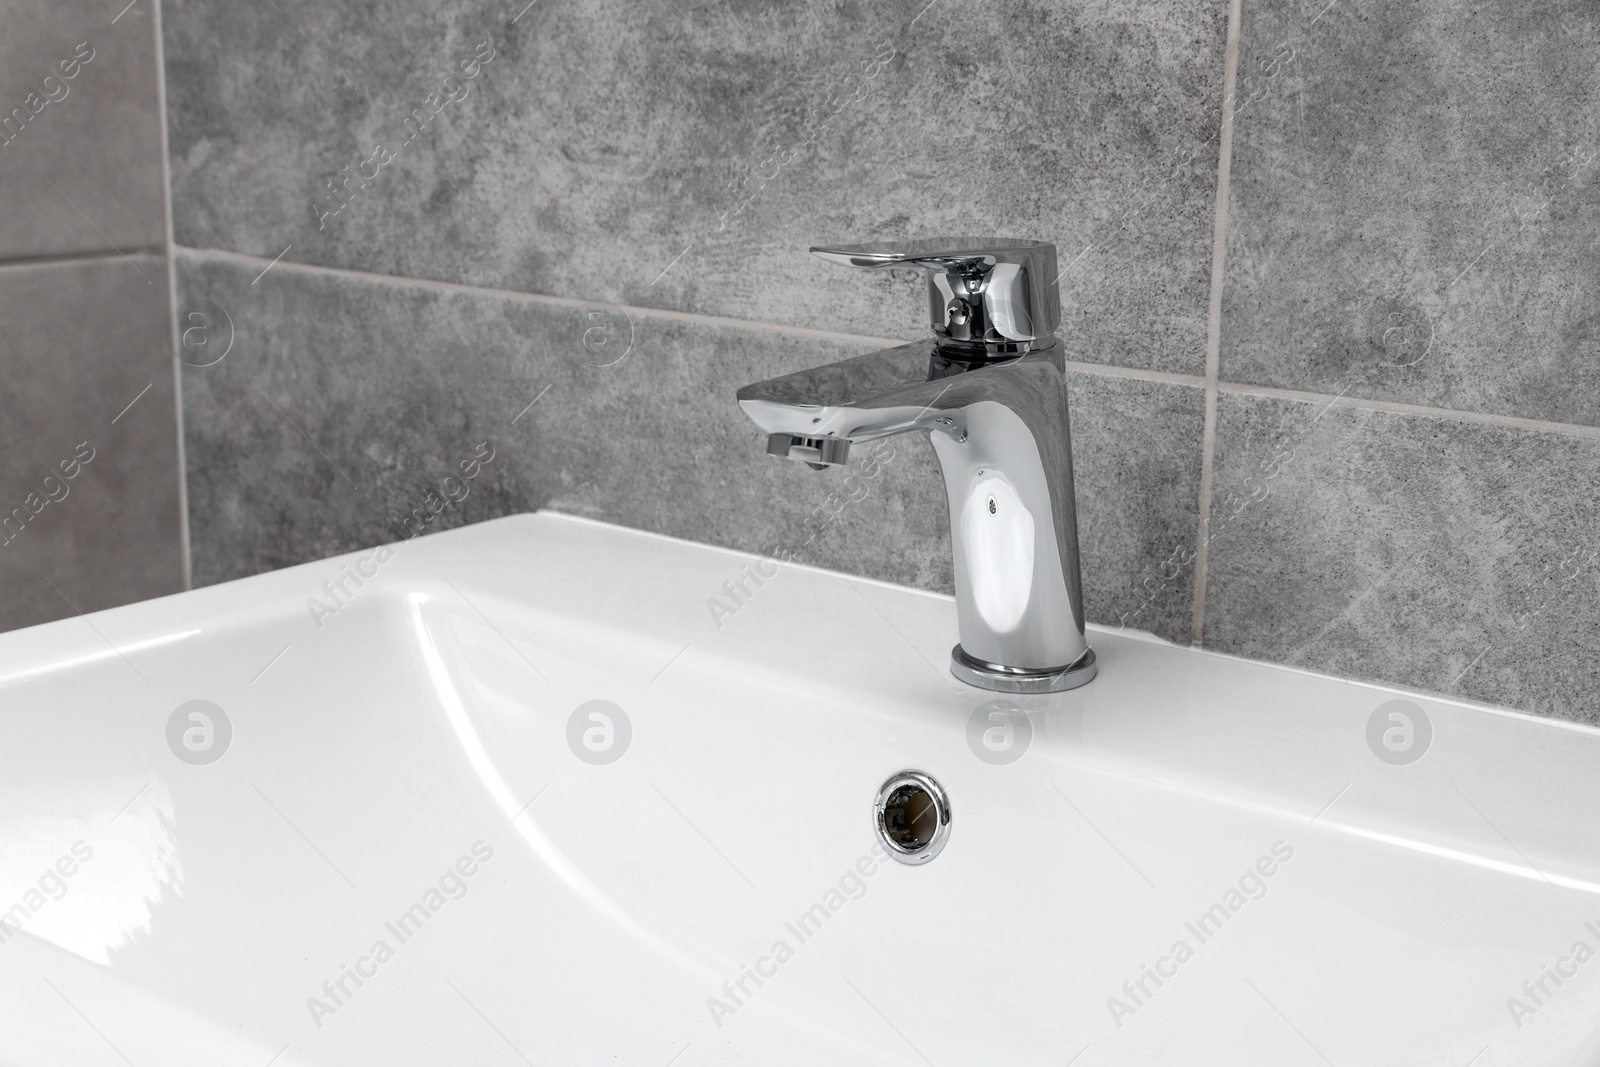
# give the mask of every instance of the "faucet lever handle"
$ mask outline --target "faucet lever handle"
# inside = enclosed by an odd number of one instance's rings
[[[809,251],[829,263],[865,269],[917,267],[930,271],[929,284],[930,319],[935,333],[957,346],[982,346],[994,354],[1028,351],[1038,341],[1049,339],[1061,322],[1055,247],[1051,243],[1021,239],[981,238],[938,238],[814,247]]]

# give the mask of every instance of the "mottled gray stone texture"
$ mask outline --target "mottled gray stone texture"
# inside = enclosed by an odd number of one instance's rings
[[[1590,0],[1529,4],[1406,3],[1323,5],[1269,0],[1245,5],[1232,169],[1221,375],[1229,380],[1591,425],[1600,424],[1600,128],[1600,7]]]
[[[1592,489],[1600,480],[1600,439],[1223,393],[1220,399],[1205,630],[1207,647],[1348,676],[1436,691],[1600,725],[1600,501]]]
[[[1205,396],[1200,388],[1078,373],[1070,381],[1070,407],[1085,603],[1090,622],[1144,629],[1176,642],[1189,643],[1194,595],[1192,555],[1184,550],[1193,545],[1197,527]]]
[[[184,589],[176,400],[165,267],[160,257],[139,256],[0,267],[0,369],[5,381],[0,393],[0,630],[29,625],[96,610]]]
[[[545,507],[758,553],[789,549],[805,562],[946,592],[951,586],[951,563],[943,485],[931,449],[921,437],[894,438],[874,465],[867,446],[849,469],[818,472],[764,455],[764,438],[737,407],[733,392],[742,384],[866,350],[767,330],[708,325],[482,292],[358,278],[280,265],[252,286],[257,264],[187,253],[179,259],[181,306],[210,301],[234,323],[233,347],[221,362],[184,371],[185,424],[195,582],[206,584],[398,539],[409,516],[486,440],[495,453],[465,494],[422,527],[431,531]],[[1091,619],[1181,635],[1191,611],[1188,576],[1162,576],[1162,557],[1195,528],[1203,397],[1193,388],[1075,374],[1071,396],[1086,592]]]
[[[180,244],[288,259],[494,287],[891,337],[926,332],[922,283],[908,273],[857,275],[806,256],[810,244],[958,233],[1037,237],[1059,246],[1065,325],[1091,360],[1196,373],[1203,367],[1226,7],[1153,0],[1002,0],[981,4],[802,4],[755,0],[703,6],[590,0],[537,3],[520,13],[500,1],[239,4],[221,0],[170,0],[164,7],[176,232]]]
[[[99,0],[0,0],[0,188],[4,193],[3,221],[0,225],[0,258],[153,249],[165,240],[166,224],[154,3],[145,0],[117,16],[122,5]]]

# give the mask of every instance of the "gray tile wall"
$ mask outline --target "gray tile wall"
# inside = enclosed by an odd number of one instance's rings
[[[735,386],[924,330],[918,278],[843,273],[803,254],[810,243],[968,232],[1047,237],[1059,245],[1089,616],[1228,651],[1595,722],[1600,546],[1590,540],[1596,455],[1596,92],[1594,2],[1505,10],[1248,2],[1232,28],[1227,7],[1147,0],[819,5],[758,0],[694,7],[583,0],[500,6],[484,2],[234,5],[217,0],[168,0],[166,46],[180,306],[230,321],[232,347],[222,363],[185,369],[183,389],[196,581],[213,582],[381,541],[483,440],[497,450],[467,498],[429,521],[433,529],[546,506],[762,553],[786,546],[823,565],[943,590],[951,577],[942,492],[925,442],[898,442],[866,495],[811,536],[805,525],[843,478],[769,461],[731,399]]]
[[[157,13],[152,1],[63,0],[47,4],[0,0],[0,185],[5,201],[0,233],[0,630],[182,590],[186,584],[175,370],[172,339]]]
[[[1205,645],[1359,677],[1385,680],[1600,724],[1600,530],[1594,513],[1600,456],[1600,110],[1600,4],[1585,0],[1536,5],[1300,5],[1270,0],[1245,4],[1232,157],[1216,430],[1203,627]]]

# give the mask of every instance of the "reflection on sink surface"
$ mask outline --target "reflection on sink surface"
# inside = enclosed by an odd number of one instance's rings
[[[542,513],[421,538],[386,554],[363,553],[0,636],[0,939],[2,1063],[336,1064],[1241,1064],[1593,1064],[1600,1021],[1600,731],[1176,648],[1135,632],[1091,631],[1101,676],[1077,692],[996,700],[945,673],[956,622],[950,599],[790,565],[745,587],[735,616],[707,611],[750,557]],[[871,819],[878,786],[913,767],[947,788],[954,819],[941,853],[920,867],[887,860]]]

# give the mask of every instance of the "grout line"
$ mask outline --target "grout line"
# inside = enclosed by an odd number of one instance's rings
[[[113,248],[124,261],[150,285],[154,284],[138,267],[129,256],[112,241],[55,183],[46,175],[41,175],[44,179],[80,216],[105,242]]]
[[[161,117],[160,134],[161,177],[164,196],[165,220],[162,251],[166,271],[169,342],[174,390],[174,432],[176,436],[179,541],[183,591],[193,589],[191,536],[186,461],[182,367],[179,355],[180,337],[176,328],[178,306],[169,145],[162,11],[160,2],[152,4],[154,12],[152,20],[159,112]]]
[[[727,328],[742,329],[847,343],[880,346],[896,346],[912,343],[906,339],[878,337],[719,316],[491,288],[458,283],[391,275],[353,269],[301,263],[284,259],[277,269],[339,276],[372,283],[422,287],[558,307],[602,308],[621,311],[635,316]],[[1114,365],[1066,360],[1067,368],[1077,372],[1108,377],[1128,378],[1186,386],[1202,386],[1205,380],[1199,376]],[[254,267],[267,262],[266,257],[215,249],[200,249],[178,246],[178,252],[193,257],[214,258]]]
[[[621,310],[633,314],[672,321],[784,334],[838,342],[891,346],[907,344],[906,340],[867,336],[655,308],[638,307],[610,302],[539,294],[428,279],[420,279],[346,268],[301,263],[284,259],[278,269],[299,272],[329,274],[377,284],[415,286],[565,308],[600,308]],[[258,266],[269,261],[264,257],[217,249],[200,249],[178,246],[181,253]]]
[[[123,258],[127,255],[136,255],[159,256],[165,254],[165,245],[160,246],[135,246],[123,252],[89,252],[46,254],[11,257],[0,257],[0,270],[6,269],[65,264]]]
[[[1204,387],[1207,381],[1203,376],[1190,375],[1132,367],[1075,361],[1069,359],[1064,362],[1068,370],[1098,376],[1131,379],[1194,387]]]
[[[1380,400],[1351,397],[1342,393],[1336,396],[1298,390],[1238,383],[1219,383],[1219,390],[1226,393],[1311,403],[1469,423],[1504,428],[1600,439],[1600,426],[1555,422],[1514,416]]]
[[[1229,0],[1221,123],[1219,133],[1219,157],[1214,220],[1205,373],[1206,392],[1202,445],[1202,466],[1199,493],[1191,645],[1203,645],[1205,600],[1208,572],[1209,519],[1213,489],[1223,297],[1234,119],[1242,15],[1241,0]]]
[[[1589,426],[1361,398],[1225,381],[1216,378],[1108,364],[1066,360],[1066,367],[1073,372],[1105,377],[1141,380],[1218,392],[1308,402],[1588,437],[1600,437],[1600,426]],[[884,338],[749,320],[523,292],[300,263],[285,259],[274,269],[345,277],[370,283],[429,288],[556,307],[603,308],[641,317],[863,345],[894,346],[910,343],[906,339]],[[252,266],[268,264],[268,258],[241,253],[174,245],[176,254],[197,258],[212,258]]]

